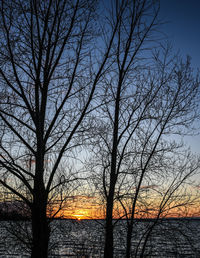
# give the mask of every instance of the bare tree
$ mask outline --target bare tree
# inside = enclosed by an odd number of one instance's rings
[[[190,125],[195,116],[195,99],[198,89],[198,81],[195,82],[191,72],[189,60],[184,64],[179,61],[172,63],[167,60],[168,51],[161,60],[158,52],[154,55],[156,63],[148,65],[144,55],[148,56],[147,48],[153,48],[149,37],[154,30],[159,9],[159,0],[110,1],[107,10],[100,13],[101,22],[97,22],[96,1],[79,0],[75,1],[62,0],[58,1],[30,0],[25,2],[21,0],[0,0],[0,129],[0,171],[1,175],[0,184],[18,200],[22,200],[30,210],[32,226],[32,234],[31,253],[32,257],[47,257],[50,233],[49,216],[56,216],[66,199],[66,194],[72,182],[78,178],[72,171],[72,160],[76,155],[75,149],[82,146],[83,134],[89,126],[91,131],[94,124],[96,145],[93,149],[97,163],[94,180],[102,182],[101,190],[106,202],[106,216],[104,257],[113,257],[113,211],[116,200],[122,202],[121,195],[127,191],[125,183],[129,175],[135,179],[135,196],[132,205],[131,216],[133,220],[139,195],[146,176],[146,171],[151,171],[152,164],[159,155],[159,149],[162,145],[161,137],[172,133],[172,128],[182,128]],[[88,122],[84,118],[93,111],[94,117]],[[68,163],[64,170],[61,166],[64,159]],[[165,146],[167,151],[169,146]]]
[[[130,165],[129,170],[126,170],[129,175],[125,180],[124,176],[123,181],[128,181],[134,183],[129,188],[133,194],[132,198],[132,206],[129,210],[127,240],[127,252],[126,256],[130,258],[131,242],[131,237],[133,229],[134,218],[137,213],[137,207],[141,196],[140,195],[143,191],[143,186],[150,186],[156,187],[162,177],[165,182],[170,182],[170,171],[172,171],[172,180],[170,185],[162,182],[166,188],[162,192],[164,198],[161,202],[160,211],[171,202],[174,196],[191,176],[198,172],[199,164],[198,160],[192,162],[186,155],[182,158],[175,154],[179,151],[181,146],[175,142],[169,143],[166,136],[172,134],[184,134],[185,129],[189,127],[197,116],[197,110],[198,88],[199,85],[192,73],[189,60],[187,59],[185,65],[183,62],[172,64],[169,52],[169,48],[164,49],[164,62],[159,56],[157,52],[155,59],[158,64],[156,72],[159,77],[154,77],[155,81],[151,81],[151,85],[158,85],[156,95],[154,95],[152,105],[148,106],[148,112],[145,118],[139,125],[135,132],[137,135],[134,141],[138,143],[133,147],[131,160],[125,161]],[[170,161],[175,158],[183,163],[180,164],[173,165],[173,169],[170,168]],[[122,154],[130,155],[126,151]],[[121,154],[121,159],[125,158]],[[184,157],[187,163],[184,163]],[[177,60],[174,56],[173,60]],[[190,126],[190,134],[192,129]],[[130,176],[132,173],[132,181]],[[158,211],[158,219],[160,213]],[[134,185],[134,190],[131,189]],[[177,203],[173,205],[179,205]],[[126,207],[122,204],[124,208]]]
[[[48,206],[53,197],[55,189],[75,179],[71,174],[67,178],[65,173],[56,174],[63,159],[71,159],[73,148],[81,145],[80,137],[83,131],[80,126],[91,102],[97,85],[106,68],[105,66],[112,46],[114,30],[111,34],[107,45],[102,43],[102,48],[98,48],[98,32],[95,13],[96,1],[87,1],[83,0],[71,1],[64,0],[58,1],[38,1],[32,0],[28,1],[0,0],[0,90],[1,94],[0,105],[1,128],[0,151],[0,162],[1,172],[0,184],[14,195],[18,199],[23,200],[30,209],[32,226],[32,236],[31,253],[32,257],[47,257],[50,232],[49,221],[47,215]]]
[[[194,176],[199,173],[200,164],[198,157],[194,157],[189,153],[182,151],[180,147],[176,150],[168,145],[168,149],[165,153],[164,145],[162,145],[162,150],[158,148],[159,154],[155,153],[151,161],[151,166],[146,170],[142,180],[143,182],[138,190],[138,181],[141,179],[142,173],[138,173],[138,169],[128,175],[126,180],[125,180],[128,191],[122,191],[118,199],[122,206],[124,211],[119,214],[126,219],[127,224],[126,251],[126,257],[131,257],[131,254],[134,254],[136,258],[139,254],[142,258],[145,253],[147,243],[155,227],[160,223],[160,219],[167,217],[176,217],[191,216],[192,212],[188,212],[199,202],[199,194],[194,183]],[[140,218],[145,219],[149,218],[154,220],[145,231],[142,235],[137,247],[135,250],[131,250],[132,236],[134,229],[135,221]]]
[[[106,149],[106,153],[102,153],[104,158],[106,156],[110,158],[103,165],[103,187],[106,200],[106,214],[105,237],[104,257],[113,257],[113,207],[115,195],[115,189],[118,179],[120,165],[121,161],[118,164],[118,160],[120,141],[128,137],[127,133],[132,125],[132,119],[134,119],[134,115],[137,111],[138,107],[133,107],[129,97],[124,96],[130,91],[130,95],[134,93],[137,99],[139,97],[137,89],[135,93],[131,88],[135,74],[135,70],[139,68],[141,57],[141,50],[145,48],[145,44],[149,37],[150,32],[154,29],[159,8],[159,1],[126,1],[114,1],[111,12],[112,12],[109,26],[113,29],[118,21],[117,33],[114,39],[112,62],[110,71],[111,72],[104,77],[104,91],[103,102],[109,102],[109,104],[103,107],[103,116],[105,116],[104,120],[108,126],[107,128],[112,133],[105,136],[100,133]],[[146,95],[148,104],[148,98],[149,92],[144,89],[143,97]],[[122,112],[129,113],[129,117],[127,121]],[[128,102],[123,106],[124,101]],[[109,171],[107,175],[107,170]]]
[[[106,75],[104,93],[102,98],[105,104],[99,112],[96,121],[96,126],[97,134],[94,141],[93,150],[95,153],[92,170],[99,172],[98,176],[92,178],[97,186],[105,200],[106,210],[106,228],[105,257],[113,257],[113,212],[119,200],[124,209],[128,224],[127,239],[126,256],[130,257],[132,235],[135,216],[138,212],[137,208],[139,207],[140,199],[146,187],[150,187],[159,184],[159,177],[166,180],[170,172],[170,164],[168,161],[182,146],[170,140],[169,136],[173,134],[179,135],[191,132],[192,128],[192,123],[197,116],[198,101],[199,93],[199,83],[190,66],[190,60],[188,57],[184,63],[178,56],[171,55],[170,48],[161,46],[159,51],[155,50],[152,62],[149,59],[150,67],[131,62],[121,70],[121,64],[116,53],[116,62],[119,69],[112,70],[110,76]],[[163,203],[168,204],[171,202],[172,193],[179,189],[186,179],[198,170],[200,163],[196,161],[194,166],[191,165],[190,169],[178,171],[174,171],[172,185],[165,188]],[[124,201],[126,200],[129,195],[129,206],[125,206]],[[124,59],[123,65],[126,65],[128,60]],[[125,53],[130,53],[128,48]]]

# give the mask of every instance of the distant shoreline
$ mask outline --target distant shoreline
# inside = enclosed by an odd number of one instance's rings
[[[31,221],[31,219],[26,217],[20,216],[13,217],[11,216],[2,216],[4,217],[0,217],[0,222],[3,221]],[[82,219],[68,218],[52,218],[54,219],[49,219],[53,221],[59,220],[66,221],[75,221],[79,222],[84,221],[105,221],[105,219]],[[171,217],[167,218],[159,218],[158,221],[181,220],[200,220],[200,217]],[[135,218],[134,220],[138,222],[148,222],[158,220],[155,218]],[[126,221],[126,219],[119,219],[120,222],[121,221]],[[117,221],[118,219],[113,219],[113,221]]]

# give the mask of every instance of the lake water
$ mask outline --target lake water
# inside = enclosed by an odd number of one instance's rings
[[[52,221],[52,235],[50,243],[50,253],[49,257],[87,257],[92,258],[103,257],[104,235],[104,221],[102,220],[97,221],[89,220],[76,221],[64,220]],[[161,258],[170,257],[189,257],[200,258],[200,220],[196,219],[171,219],[157,222],[146,243],[144,257],[157,257]],[[5,258],[15,258],[30,257],[29,252],[28,239],[30,235],[30,224],[27,222],[0,221],[0,257]],[[144,245],[146,236],[149,229],[155,221],[135,221],[132,243],[132,257],[140,257],[141,252]],[[120,221],[115,225],[114,242],[114,257],[119,258],[125,257],[126,237],[126,221]]]

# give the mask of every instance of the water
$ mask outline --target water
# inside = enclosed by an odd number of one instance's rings
[[[92,258],[103,257],[104,235],[104,221],[102,220],[97,222],[92,220],[75,221],[65,220],[58,220],[52,222],[51,226],[52,230],[52,234],[50,242],[50,257],[87,257]],[[172,219],[168,220],[160,221],[156,224],[146,242],[144,257],[157,257],[161,258],[170,257],[187,257],[196,258],[200,257],[200,220],[196,219]],[[30,257],[29,249],[30,251],[30,225],[28,222],[0,221],[0,257],[5,258],[15,258]],[[153,220],[151,221],[136,221],[134,227],[132,242],[132,257],[139,257],[143,248],[147,234],[154,222]],[[120,221],[115,225],[114,238],[114,257],[121,258],[125,256],[126,238],[126,221]]]

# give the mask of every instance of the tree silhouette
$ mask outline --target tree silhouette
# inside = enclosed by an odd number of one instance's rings
[[[113,35],[111,35],[109,44],[100,50],[94,46],[98,45],[98,32],[96,32],[95,14],[96,2],[92,1],[77,0],[73,2],[64,0],[58,1],[18,1],[12,0],[6,1],[0,0],[0,87],[1,97],[0,102],[1,132],[0,157],[1,175],[0,184],[9,191],[18,199],[23,200],[30,209],[32,228],[32,248],[31,253],[32,257],[47,257],[50,232],[49,221],[47,217],[47,208],[56,188],[68,183],[75,178],[70,174],[68,178],[63,172],[58,177],[59,165],[71,155],[73,147],[80,145],[78,135],[82,134],[81,124],[94,95],[95,89],[105,69],[105,65],[111,48]]]

